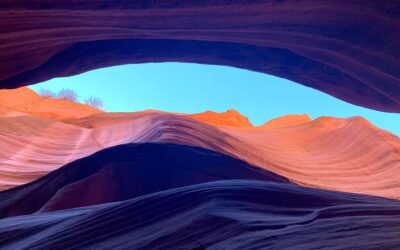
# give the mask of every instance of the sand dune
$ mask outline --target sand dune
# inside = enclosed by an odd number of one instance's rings
[[[400,202],[376,197],[304,188],[298,186],[280,183],[243,180],[225,180],[157,192],[130,200],[55,212],[19,216],[0,220],[0,245],[7,249],[178,249],[355,249],[398,249],[400,245]]]

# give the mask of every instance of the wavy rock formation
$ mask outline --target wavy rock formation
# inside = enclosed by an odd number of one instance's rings
[[[400,166],[400,139],[394,135],[375,127],[365,119],[358,117],[343,119],[328,117],[323,117],[313,120],[306,115],[290,115],[272,120],[261,126],[253,127],[246,117],[233,110],[222,113],[208,112],[191,115],[151,111],[131,113],[107,113],[98,111],[83,105],[50,98],[43,98],[22,87],[22,89],[0,91],[0,108],[7,111],[0,118],[0,135],[2,151],[0,153],[0,189],[6,189],[26,183],[75,160],[89,155],[106,148],[126,143],[172,143],[204,148],[241,159],[252,165],[257,166],[285,177],[297,184],[312,187],[396,198],[400,198],[397,173]],[[64,106],[51,107],[38,112],[36,108],[40,102],[64,103]],[[66,120],[66,114],[76,119]]]
[[[126,144],[103,150],[93,155],[73,162],[31,183],[0,193],[0,217],[7,217],[38,212],[51,211],[106,203],[124,200],[143,195],[173,188],[219,180],[242,179],[248,179],[289,183],[286,179],[270,172],[262,170],[237,159],[208,150],[181,145],[169,144]]]
[[[26,0],[3,0],[0,5],[0,88],[13,88],[43,81],[56,77],[73,75],[101,67],[132,63],[177,61],[224,65],[248,69],[282,77],[325,92],[348,102],[374,109],[392,112],[400,112],[400,35],[400,2],[391,0],[371,1],[350,0],[346,1],[330,1],[294,0],[284,1],[213,0],[121,1],[97,0],[86,2],[75,0],[65,2],[45,0],[38,1]]]
[[[30,181],[39,177],[71,161],[88,155],[102,149],[95,141],[86,139],[90,133],[81,128],[78,128],[58,121],[83,117],[92,114],[103,112],[85,105],[60,99],[42,97],[26,87],[14,90],[0,90],[0,139],[1,143],[0,158],[0,189],[10,188]]]
[[[367,121],[358,117],[344,119],[324,117],[309,121],[306,116],[291,116],[272,121],[263,126],[256,127],[239,125],[235,119],[220,126],[215,125],[217,113],[191,116],[152,111],[132,113],[100,113],[76,119],[60,122],[21,116],[4,118],[14,130],[1,133],[3,147],[7,150],[1,153],[0,164],[1,169],[0,178],[3,190],[35,179],[74,160],[87,156],[102,149],[121,144],[154,142],[161,143],[172,143],[200,147],[232,156],[285,177],[295,183],[306,186],[333,190],[399,198],[398,177],[397,173],[400,165],[400,139],[386,131],[377,128]],[[28,123],[26,127],[35,127],[34,131],[16,130],[21,123]],[[221,114],[221,117],[231,116],[231,112]],[[192,119],[201,116],[202,122]],[[235,117],[241,117],[234,112]],[[208,122],[206,117],[212,117]]]
[[[255,165],[263,167],[271,171],[286,177],[292,181],[301,185],[339,191],[369,194],[395,198],[399,198],[398,173],[400,166],[400,138],[384,130],[378,129],[366,120],[360,117],[355,117],[344,119],[329,117],[321,117],[309,122],[293,126],[269,129],[264,127],[258,127],[246,129],[221,128],[221,130],[252,147],[246,150],[252,152],[252,156],[237,156]]]
[[[120,143],[139,142],[165,142],[183,144],[201,147],[233,156],[286,177],[292,181],[302,185],[340,191],[361,193],[395,198],[399,198],[399,192],[397,172],[400,166],[400,138],[386,131],[377,128],[363,118],[355,117],[346,119],[327,117],[321,117],[315,120],[287,127],[288,119],[281,119],[281,123],[274,121],[274,127],[265,126],[253,127],[218,126],[209,126],[184,117],[165,113],[149,112],[151,113],[121,114],[98,114],[70,122],[75,125],[87,128],[94,128],[94,136],[100,144],[107,145],[107,141],[115,140]],[[210,124],[215,123],[213,118]]]
[[[400,247],[400,202],[383,198],[304,188],[297,186],[280,183],[243,180],[226,180],[190,186],[158,192],[125,201],[61,211],[20,216],[0,220],[0,243],[3,248],[10,249],[198,249],[376,249],[396,249]]]
[[[346,118],[320,117],[313,120],[306,115],[290,115],[272,120],[255,128],[247,118],[232,109],[224,113],[178,114],[154,111],[131,113],[107,113],[79,104],[52,98],[43,98],[26,88],[0,91],[0,190],[10,189],[0,192],[0,249],[7,249],[338,249],[400,249],[400,194],[399,176],[400,162],[400,138],[377,127],[360,117]],[[400,112],[400,2],[388,0],[375,1],[249,0],[149,0],[126,1],[95,0],[91,1],[1,0],[0,8],[0,88],[14,88],[44,81],[55,77],[75,75],[93,69],[121,64],[176,61],[233,66],[286,78],[357,105],[388,112]]]

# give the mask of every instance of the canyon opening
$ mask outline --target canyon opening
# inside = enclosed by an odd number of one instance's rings
[[[181,0],[131,1],[54,1],[6,0],[0,3],[0,168],[0,249],[400,249],[400,73],[400,4],[394,1],[310,1]]]

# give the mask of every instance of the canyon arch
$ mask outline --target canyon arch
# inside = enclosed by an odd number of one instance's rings
[[[93,69],[121,64],[176,61],[232,66],[278,76],[314,88],[351,103],[373,109],[389,112],[400,112],[400,2],[387,0],[373,1],[352,0],[348,1],[278,0],[265,1],[259,0],[151,0],[125,1],[98,0],[87,2],[73,0],[63,3],[59,1],[4,0],[0,4],[0,88],[13,88],[36,83],[58,77],[74,75]]]

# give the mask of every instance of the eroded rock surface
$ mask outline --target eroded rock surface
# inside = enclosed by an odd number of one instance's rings
[[[44,118],[27,112],[20,115],[1,117],[0,142],[3,149],[0,153],[0,186],[3,190],[29,182],[77,159],[83,158],[101,150],[117,145],[131,143],[170,143],[203,148],[243,160],[254,166],[267,170],[287,178],[292,182],[305,186],[333,190],[366,194],[395,198],[400,198],[400,188],[398,184],[398,170],[400,166],[400,138],[375,126],[361,117],[344,118],[320,117],[314,120],[305,115],[292,115],[274,119],[264,125],[256,127],[252,126],[245,117],[236,111],[231,110],[223,113],[209,112],[192,115],[170,113],[155,111],[148,111],[132,113],[111,113],[101,112],[75,119],[63,120]]]
[[[346,1],[313,1],[309,0],[271,1],[222,0],[120,1],[97,0],[88,2],[74,1],[63,2],[46,0],[38,1],[22,1],[4,0],[0,6],[0,88],[13,88],[43,81],[56,77],[73,75],[94,69],[118,64],[171,61],[205,63],[238,67],[283,77],[325,92],[348,102],[374,109],[392,112],[400,112],[400,2],[391,0],[373,1],[350,0]]]

